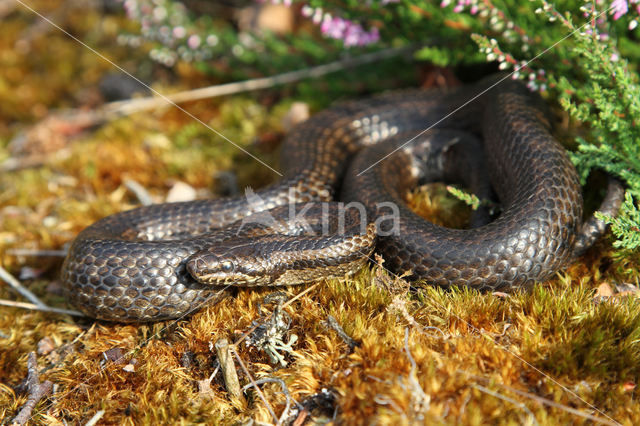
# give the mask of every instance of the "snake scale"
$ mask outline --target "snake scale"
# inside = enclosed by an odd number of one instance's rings
[[[592,244],[605,227],[593,217],[583,222],[583,204],[578,176],[564,149],[551,137],[549,120],[541,100],[520,83],[497,75],[468,86],[446,90],[416,90],[397,92],[339,104],[317,114],[291,131],[282,145],[284,178],[251,196],[146,206],[109,216],[84,229],[72,243],[61,273],[69,300],[86,315],[99,319],[126,322],[142,322],[178,318],[219,300],[234,286],[288,285],[348,275],[363,267],[374,248],[384,256],[387,266],[396,273],[411,271],[410,278],[441,286],[468,286],[480,289],[522,289],[549,278]],[[487,195],[496,194],[503,210],[494,221],[469,229],[451,229],[437,226],[415,215],[402,201],[409,186],[437,179],[459,180]],[[611,183],[600,210],[615,215],[620,204],[623,190],[619,184]],[[396,222],[385,221],[380,206],[388,202],[398,206]],[[362,203],[363,209],[346,209],[330,200]],[[294,217],[304,214],[305,224],[289,221],[293,209]],[[360,173],[387,155],[384,161]],[[436,129],[413,136],[434,125]]]

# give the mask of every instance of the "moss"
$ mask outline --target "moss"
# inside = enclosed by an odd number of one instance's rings
[[[292,353],[285,353],[287,367],[273,367],[264,352],[241,342],[236,350],[253,378],[282,378],[293,398],[302,403],[325,389],[336,398],[322,414],[328,420],[336,409],[343,424],[371,423],[522,424],[534,417],[540,424],[590,423],[572,410],[606,419],[588,403],[624,424],[640,424],[640,406],[633,388],[640,378],[639,348],[640,310],[636,297],[617,297],[603,303],[593,296],[602,283],[638,283],[639,254],[612,250],[604,240],[566,271],[528,293],[508,295],[483,294],[467,289],[442,290],[423,286],[410,293],[402,282],[392,282],[375,264],[351,279],[325,282],[284,308],[292,321],[289,333],[299,336]],[[148,325],[118,325],[0,307],[0,418],[11,418],[27,398],[12,391],[25,377],[27,356],[44,337],[53,340],[54,351],[38,356],[43,378],[58,385],[52,398],[41,402],[34,411],[33,424],[84,423],[102,409],[104,424],[235,423],[248,419],[274,423],[267,406],[253,388],[246,392],[246,406],[231,403],[218,371],[209,387],[199,384],[217,370],[214,342],[223,337],[235,342],[274,309],[262,301],[272,290],[245,290],[182,321]],[[70,157],[50,160],[43,167],[0,174],[0,264],[17,275],[24,266],[32,267],[39,276],[24,283],[50,305],[64,306],[55,289],[61,260],[16,256],[7,252],[13,248],[59,249],[83,228],[103,216],[132,207],[138,201],[124,188],[123,180],[134,179],[160,199],[176,179],[205,191],[217,171],[236,169],[240,185],[263,185],[275,177],[269,171],[173,109],[116,120],[69,143]],[[275,162],[276,152],[259,141],[260,134],[281,132],[279,122],[292,99],[266,101],[257,96],[191,103],[188,110],[259,156]],[[448,226],[464,226],[469,210],[447,196],[443,187],[435,186],[409,194],[410,202],[418,212]],[[52,94],[35,92],[17,105],[11,116],[30,123],[38,118],[29,114],[38,102],[52,108],[63,104],[60,93],[76,91],[77,81],[61,82],[73,70],[51,68]],[[275,414],[281,415],[287,401],[276,382],[260,386]],[[330,314],[359,345],[352,349],[324,322]],[[14,67],[25,67],[25,82],[42,87],[31,66],[13,57]],[[90,81],[103,67],[85,60],[65,66],[92,68]],[[124,362],[108,360],[103,353],[118,347]],[[15,293],[2,285],[0,299],[16,299]],[[7,138],[1,137],[0,159],[8,156]],[[296,286],[284,290],[288,299],[306,289]],[[249,376],[239,367],[241,385],[249,383]],[[10,51],[10,44],[0,40],[0,51]],[[63,52],[78,50],[67,40]],[[9,25],[16,31],[23,26],[14,22]],[[0,87],[0,98],[11,96]],[[0,127],[7,134],[6,121]]]

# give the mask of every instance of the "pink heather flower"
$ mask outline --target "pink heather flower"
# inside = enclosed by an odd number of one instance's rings
[[[374,28],[368,32],[364,30],[360,24],[340,17],[333,17],[329,14],[325,14],[320,27],[322,34],[331,38],[342,40],[346,47],[357,46],[361,46],[373,43],[379,41],[379,32],[377,28]]]
[[[611,3],[611,14],[613,15],[613,19],[617,20],[624,15],[628,13],[631,5],[635,5],[635,9],[636,13],[640,14],[640,0],[613,0]]]
[[[302,16],[309,18],[311,18],[312,22],[317,25],[320,24],[323,18],[323,10],[320,8],[313,8],[307,5],[306,5],[302,7],[301,12]]]
[[[329,37],[337,39],[341,38],[346,26],[345,21],[338,17],[332,17],[327,14],[323,20],[320,29],[323,34]]]
[[[611,4],[612,12],[614,20],[617,20],[622,16],[628,12],[628,5],[627,0],[613,0]]]
[[[184,27],[178,26],[176,27],[174,27],[172,32],[175,38],[182,38],[186,36],[186,31]]]
[[[456,4],[452,10],[455,13],[460,13],[468,7],[471,14],[475,15],[479,11],[478,0],[456,0]],[[448,6],[451,4],[451,0],[442,0],[439,7],[443,8]]]
[[[192,49],[196,49],[200,46],[201,40],[199,36],[194,34],[189,37],[187,41],[187,45]]]

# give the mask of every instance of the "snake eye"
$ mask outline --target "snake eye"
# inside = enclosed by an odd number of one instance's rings
[[[220,265],[222,271],[226,273],[232,272],[234,269],[234,264],[230,261],[223,261]]]

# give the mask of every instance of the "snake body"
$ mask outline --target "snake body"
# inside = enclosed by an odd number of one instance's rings
[[[594,219],[582,223],[583,204],[578,177],[564,149],[554,139],[540,100],[517,82],[508,80],[493,87],[498,78],[494,76],[471,86],[450,90],[406,91],[340,104],[317,114],[293,130],[282,145],[285,177],[279,182],[248,197],[146,206],[106,217],[82,231],[74,241],[63,266],[62,277],[70,301],[85,314],[100,319],[128,322],[154,321],[180,317],[222,298],[227,290],[220,285],[287,285],[346,275],[360,269],[376,245],[394,272],[412,271],[412,278],[441,286],[462,285],[487,289],[519,288],[547,279],[593,242],[605,227]],[[433,126],[481,135],[491,183],[504,209],[495,221],[473,229],[459,230],[438,227],[416,216],[402,203],[406,185],[446,177],[461,160],[451,152],[465,145],[450,142],[459,137],[442,129],[424,133],[405,147],[403,137]],[[392,200],[400,209],[399,232],[376,238],[374,222],[383,214],[378,207],[385,200]],[[358,201],[366,208],[366,218],[348,213],[346,223],[325,223],[317,218],[336,217],[338,207],[328,202],[339,196],[345,201]],[[283,221],[290,206],[316,220],[309,229]],[[620,204],[621,188],[613,185],[601,210],[614,214]],[[416,152],[431,155],[426,165],[416,163]],[[389,153],[390,157],[365,173],[359,173]],[[307,235],[322,227],[322,238]],[[273,236],[274,222],[285,230]]]

